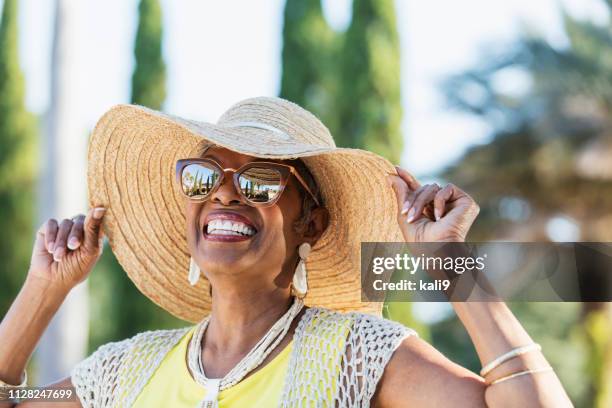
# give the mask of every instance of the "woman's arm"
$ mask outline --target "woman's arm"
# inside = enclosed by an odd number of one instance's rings
[[[381,381],[376,400],[379,406],[448,406],[449,402],[456,406],[523,407],[572,407],[571,403],[556,375],[551,371],[528,374],[491,384],[495,380],[515,373],[546,368],[550,366],[541,352],[534,350],[508,360],[490,372],[485,379],[450,361],[425,342],[417,338],[406,339],[394,354]],[[421,186],[406,170],[398,168],[398,176],[392,176],[391,182],[398,198],[400,213],[397,218],[405,238],[408,242],[463,241],[478,212],[478,207],[471,197],[453,185],[449,185],[442,189],[436,185]],[[511,350],[534,343],[504,302],[499,302],[453,302],[452,305],[471,338],[483,366]]]
[[[21,383],[25,367],[44,331],[71,289],[85,279],[97,261],[102,251],[102,239],[101,224],[105,209],[92,209],[87,216],[79,215],[70,220],[64,220],[59,224],[54,220],[47,221],[38,231],[34,245],[30,269],[25,282],[18,295],[0,324],[0,380],[8,384],[17,385]]]
[[[20,384],[26,365],[38,342],[52,318],[69,292],[62,288],[50,286],[47,281],[41,281],[34,277],[28,276],[17,297],[0,325],[0,338],[2,342],[0,349],[0,379],[4,382],[10,384]],[[54,403],[57,408],[81,407],[77,400],[76,402]],[[24,403],[16,404],[20,407],[26,407],[35,404],[40,407],[40,402]],[[0,408],[8,408],[16,405],[6,402],[0,402]],[[68,387],[72,386],[68,380],[67,385],[63,382],[59,384]]]
[[[2,342],[0,349],[0,378],[3,382],[16,385],[21,383],[23,374],[27,363],[30,357],[49,323],[69,292],[61,286],[50,286],[48,282],[32,276],[28,276],[18,295],[0,325],[0,338]]]
[[[393,355],[382,378],[375,400],[375,407],[438,407],[445,406],[472,407],[572,407],[571,403],[556,375],[551,371],[518,377],[488,386],[481,377],[447,359],[429,344],[414,335],[405,340]],[[511,349],[532,343],[531,339],[512,313],[503,302],[472,302],[468,303],[453,303],[456,312],[469,333],[483,366]],[[508,361],[494,370],[486,377],[489,382],[512,373],[550,366],[541,352],[533,351]]]
[[[477,351],[482,366],[513,349],[534,343],[531,338],[504,302],[461,302],[452,304],[459,318],[465,327]],[[488,406],[493,407],[513,406],[518,407],[534,406],[553,407],[571,407],[572,405],[556,374],[552,371],[536,373],[524,375],[487,386],[484,395]],[[543,354],[539,351],[534,350],[507,361],[493,370],[486,377],[488,383],[509,375],[527,370],[535,370],[545,368],[550,366]]]

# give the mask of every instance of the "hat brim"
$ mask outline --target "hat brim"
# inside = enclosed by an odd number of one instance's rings
[[[403,240],[397,221],[397,202],[385,176],[396,171],[391,163],[378,155],[358,149],[323,147],[284,141],[266,129],[241,129],[185,120],[135,105],[117,105],[106,113],[97,124],[90,139],[88,159],[88,188],[90,205],[108,208],[103,226],[111,247],[120,264],[141,292],[158,305],[177,317],[190,322],[199,322],[211,309],[208,280],[202,279],[193,287],[187,280],[190,256],[186,240],[186,222],[183,197],[174,181],[174,170],[176,161],[189,155],[202,139],[243,154],[274,159],[302,158],[317,182],[324,202],[330,214],[330,224],[311,252],[306,262],[309,290],[305,300],[306,305],[319,306],[342,311],[357,311],[380,314],[382,303],[361,302],[360,243],[365,241],[394,242]]]

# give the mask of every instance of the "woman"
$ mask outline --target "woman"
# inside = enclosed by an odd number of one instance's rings
[[[336,148],[329,132],[314,116],[288,101],[276,98],[254,98],[237,103],[215,125],[188,121],[131,105],[112,108],[97,124],[90,143],[88,181],[92,211],[58,223],[51,219],[39,229],[26,282],[0,327],[0,379],[7,384],[21,384],[26,363],[48,323],[72,287],[85,280],[102,251],[102,224],[117,257],[140,291],[174,315],[199,324],[184,329],[147,332],[130,339],[102,346],[54,387],[74,385],[80,400],[54,404],[58,407],[137,406],[208,406],[231,407],[255,406],[498,407],[571,406],[562,386],[537,347],[503,302],[452,304],[472,339],[484,367],[483,378],[451,362],[407,328],[384,319],[352,310],[380,313],[380,304],[360,302],[359,245],[361,241],[463,241],[479,210],[472,198],[455,186],[420,185],[411,175],[371,152]]]

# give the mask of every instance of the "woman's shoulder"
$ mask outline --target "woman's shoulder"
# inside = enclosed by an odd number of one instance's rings
[[[184,336],[189,330],[193,329],[193,326],[176,329],[165,329],[145,331],[136,334],[128,338],[117,341],[109,342],[99,346],[89,358],[96,356],[114,354],[123,354],[127,351],[140,351],[138,352],[154,351],[168,344],[174,344]]]
[[[410,328],[398,322],[379,316],[371,314],[353,311],[347,312],[339,311],[318,307],[311,307],[305,317],[305,324],[322,329],[331,325],[340,325],[348,327],[352,332],[370,337],[374,336],[393,337],[400,337],[402,338],[413,335],[418,336],[417,332]]]
[[[194,326],[184,328],[155,330],[142,332],[123,340],[106,343],[97,348],[93,353],[74,367],[71,372],[71,380],[74,386],[83,406],[97,406],[95,402],[109,398],[115,401],[125,402],[141,384],[157,367],[166,355]],[[112,393],[108,390],[118,391]],[[130,380],[126,381],[129,376]]]
[[[395,351],[404,339],[417,333],[399,323],[378,316],[357,312],[343,312],[317,307],[310,307],[304,314],[300,320],[294,336],[294,351],[287,376],[289,389],[285,399],[290,407],[310,398],[298,390],[309,388],[312,384],[331,384],[328,406],[348,406],[367,405],[373,396],[387,364]],[[315,405],[318,401],[312,400]]]
[[[338,344],[338,350],[345,353],[350,349],[357,357],[366,356],[373,361],[379,363],[381,368],[385,366],[396,349],[409,337],[418,336],[416,332],[400,323],[376,315],[358,312],[343,312],[314,307],[309,309],[296,328],[297,344],[311,349],[324,345],[328,348],[331,343],[335,350]]]

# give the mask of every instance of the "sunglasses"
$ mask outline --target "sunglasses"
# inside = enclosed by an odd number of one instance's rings
[[[318,200],[294,167],[289,165],[279,163],[258,161],[248,163],[237,169],[229,168],[224,168],[213,159],[205,158],[189,158],[176,161],[176,176],[182,192],[188,199],[195,201],[205,201],[217,190],[224,180],[227,172],[232,173],[233,184],[236,190],[249,205],[263,207],[272,205],[277,201],[284,190],[292,173],[319,206]]]

